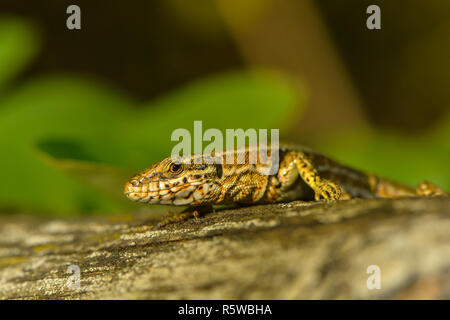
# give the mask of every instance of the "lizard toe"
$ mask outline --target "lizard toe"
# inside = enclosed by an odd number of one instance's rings
[[[341,196],[347,194],[342,191],[342,190],[339,186],[330,181],[326,180],[325,180],[319,184],[318,189],[315,194],[315,199],[319,201],[320,200],[331,201],[341,199]]]

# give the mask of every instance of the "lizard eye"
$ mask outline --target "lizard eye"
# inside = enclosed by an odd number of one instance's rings
[[[181,172],[182,166],[181,164],[177,163],[171,163],[171,165],[169,167],[169,171],[172,173],[177,173]]]

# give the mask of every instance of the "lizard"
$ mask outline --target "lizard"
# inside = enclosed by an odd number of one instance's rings
[[[159,228],[168,224],[185,220],[213,210],[213,206],[230,204],[245,205],[287,202],[296,200],[313,201],[327,201],[345,200],[353,198],[369,198],[429,196],[448,195],[430,182],[424,181],[415,189],[387,179],[346,166],[322,154],[300,145],[280,144],[275,154],[270,146],[263,148],[248,146],[225,150],[221,152],[213,151],[210,155],[202,154],[186,155],[178,158],[170,157],[155,163],[126,182],[124,188],[125,195],[133,201],[151,204],[163,204],[188,207],[180,213],[169,213],[168,217],[155,226]],[[265,152],[268,159],[277,153],[278,157],[275,170],[269,173],[263,171],[274,164],[270,161],[265,161],[258,155],[255,161],[250,161],[255,150]]]

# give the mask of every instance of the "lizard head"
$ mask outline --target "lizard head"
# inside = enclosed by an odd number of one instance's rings
[[[124,187],[124,192],[127,197],[134,201],[153,204],[188,205],[199,205],[212,203],[219,196],[220,190],[220,181],[223,169],[221,164],[209,163],[203,159],[197,163],[194,162],[194,156],[190,156],[190,161],[175,160],[171,157],[167,158],[162,161],[155,163],[129,180]]]

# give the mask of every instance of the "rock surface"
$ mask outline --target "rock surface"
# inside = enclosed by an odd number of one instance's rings
[[[400,299],[405,298],[450,299],[450,197],[430,198],[352,200],[326,204],[298,202],[223,210],[201,218],[169,226],[161,230],[152,230],[155,217],[138,215],[124,217],[64,219],[57,220],[4,216],[0,220],[0,299],[316,299],[379,299]],[[74,276],[67,271],[70,265],[78,266],[80,271],[80,285],[77,289],[70,280]],[[381,288],[369,290],[368,284],[376,284],[374,277],[379,270]]]

